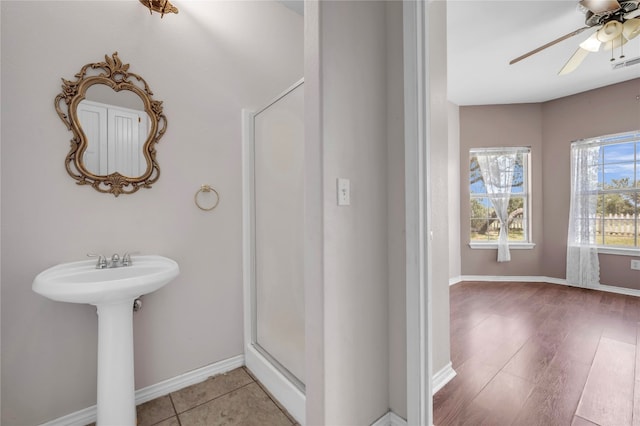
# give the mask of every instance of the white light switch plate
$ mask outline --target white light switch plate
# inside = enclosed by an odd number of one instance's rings
[[[337,178],[337,205],[342,206],[350,205],[350,180],[345,178]]]
[[[640,270],[640,260],[631,260],[631,269],[636,270]]]

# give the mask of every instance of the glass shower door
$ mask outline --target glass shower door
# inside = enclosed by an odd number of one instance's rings
[[[304,132],[304,94],[302,82],[254,115],[254,207],[255,252],[254,256],[255,278],[253,293],[253,345],[292,382],[300,389],[304,391],[304,356],[305,352],[303,266],[303,200]]]

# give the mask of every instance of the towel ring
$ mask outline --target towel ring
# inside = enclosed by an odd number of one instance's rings
[[[205,184],[195,193],[194,200],[197,207],[204,211],[210,211],[216,208],[219,203],[220,199],[218,192],[209,185]],[[216,200],[212,207],[204,207],[200,204],[199,199],[199,195],[202,193],[207,193],[212,191],[216,196]]]

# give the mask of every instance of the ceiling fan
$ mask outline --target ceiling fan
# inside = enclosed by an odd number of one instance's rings
[[[585,13],[585,26],[554,40],[510,61],[510,64],[514,64],[526,58],[547,48],[590,29],[597,29],[588,38],[581,42],[577,50],[560,71],[559,75],[567,74],[575,70],[582,62],[590,52],[598,52],[603,45],[605,50],[610,50],[620,47],[630,40],[640,35],[640,0],[580,0],[578,8]]]

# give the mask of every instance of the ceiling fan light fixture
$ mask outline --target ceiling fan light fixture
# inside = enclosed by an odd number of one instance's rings
[[[623,25],[623,29],[622,33],[627,40],[630,40],[640,35],[640,18],[633,18],[625,21]]]
[[[597,31],[597,39],[601,42],[605,43],[613,40],[620,36],[622,33],[623,28],[623,24],[617,21],[608,21],[602,28]]]
[[[626,44],[628,40],[623,36],[621,35],[616,38],[610,41],[605,43],[604,48],[605,51],[607,51],[619,48],[625,44]]]
[[[539,52],[589,29],[595,31],[585,40],[579,44],[579,48],[560,71],[560,75],[571,73],[583,62],[589,52],[598,52],[604,43],[604,50],[612,50],[612,61],[615,61],[613,49],[620,48],[620,60],[625,58],[622,46],[631,39],[640,35],[640,0],[578,0],[578,10],[585,12],[585,26],[545,44],[510,61],[510,66]]]
[[[151,14],[153,14],[153,11],[157,12],[161,14],[161,18],[167,13],[173,13],[178,14],[178,8],[173,5],[167,0],[139,0],[144,6],[148,8]]]
[[[599,51],[601,44],[601,43],[598,39],[597,34],[599,33],[595,32],[588,38],[578,45],[581,47],[581,48],[590,52],[595,52]]]

